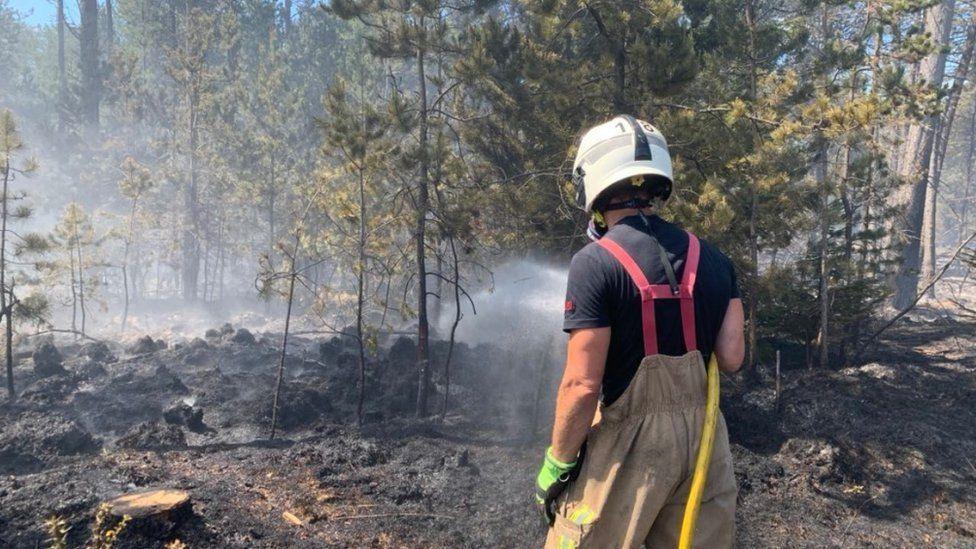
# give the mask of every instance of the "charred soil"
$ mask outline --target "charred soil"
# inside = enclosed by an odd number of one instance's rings
[[[34,367],[27,351],[15,373],[22,389],[17,400],[0,402],[0,547],[45,547],[44,519],[57,515],[69,523],[68,546],[85,544],[98,504],[121,494],[154,488],[182,489],[191,495],[191,509],[161,528],[126,527],[118,543],[123,547],[160,547],[177,538],[190,547],[489,547],[538,546],[545,535],[532,501],[532,481],[544,443],[545,415],[538,410],[537,383],[519,383],[526,367],[501,349],[456,347],[450,406],[446,416],[415,420],[410,411],[415,392],[412,344],[406,340],[391,342],[371,361],[365,426],[355,427],[356,361],[342,342],[298,338],[289,349],[277,440],[268,440],[272,386],[277,359],[274,336],[214,332],[209,337],[171,345],[149,339],[132,346],[57,344],[63,370]],[[973,325],[933,322],[903,323],[859,366],[833,371],[785,370],[778,405],[770,382],[749,389],[732,377],[723,381],[723,410],[728,420],[739,485],[738,545],[742,547],[909,546],[976,546],[976,331]],[[435,358],[445,355],[445,347],[435,345]]]

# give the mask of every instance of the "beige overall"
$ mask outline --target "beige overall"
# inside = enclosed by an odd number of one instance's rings
[[[587,439],[587,448],[578,479],[570,485],[557,502],[557,515],[546,541],[546,548],[630,548],[645,545],[652,549],[677,547],[686,502],[705,415],[706,371],[703,358],[695,343],[693,309],[683,306],[686,300],[690,306],[699,249],[698,240],[691,234],[681,291],[682,312],[687,353],[679,357],[658,355],[653,323],[648,327],[648,314],[653,320],[653,300],[671,297],[670,287],[650,286],[635,263],[619,246],[605,238],[598,241],[624,264],[641,292],[646,355],[625,392],[609,406],[601,406]],[[707,549],[732,547],[734,535],[734,518],[737,493],[724,417],[720,413],[715,435],[714,448],[694,539],[694,546]]]

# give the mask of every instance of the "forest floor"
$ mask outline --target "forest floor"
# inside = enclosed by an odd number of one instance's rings
[[[328,343],[319,352],[316,341],[299,339],[289,355],[279,440],[266,441],[270,392],[277,360],[274,337],[226,332],[168,347],[145,341],[126,350],[115,344],[62,344],[63,372],[49,365],[46,378],[39,375],[50,348],[23,359],[15,373],[22,389],[16,402],[0,401],[0,547],[45,547],[44,520],[55,514],[70,523],[69,547],[84,545],[97,504],[124,492],[157,487],[184,489],[192,496],[192,515],[161,530],[125,529],[120,547],[158,547],[178,538],[191,547],[526,547],[539,546],[545,534],[532,502],[532,483],[544,442],[504,427],[494,378],[478,377],[479,348],[458,350],[457,393],[469,406],[453,405],[466,413],[424,421],[410,419],[411,349],[401,339],[375,374],[396,381],[396,371],[408,372],[400,385],[389,380],[373,399],[364,429],[349,422],[355,399],[355,371],[348,354]],[[899,323],[869,355],[864,366],[833,371],[785,370],[778,410],[771,383],[749,391],[729,377],[723,383],[723,408],[728,420],[739,486],[738,547],[910,547],[915,545],[976,548],[976,325],[918,316]]]

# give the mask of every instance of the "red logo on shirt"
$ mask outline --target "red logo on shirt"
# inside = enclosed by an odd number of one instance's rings
[[[573,301],[571,300],[566,300],[564,306],[564,311],[568,313],[572,313],[575,309],[575,305]]]

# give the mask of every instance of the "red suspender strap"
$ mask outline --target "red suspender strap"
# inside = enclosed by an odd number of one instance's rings
[[[613,255],[625,269],[640,293],[642,314],[642,327],[645,357],[658,354],[656,331],[656,322],[654,306],[654,300],[651,290],[651,286],[643,272],[630,255],[618,244],[605,237],[596,242]]]
[[[697,350],[697,345],[695,314],[693,292],[696,279],[700,253],[700,244],[696,236],[688,232],[689,241],[681,284],[682,288],[682,294],[680,302],[683,333],[687,351]],[[687,288],[687,297],[684,295]]]
[[[659,299],[679,299],[682,322],[682,329],[687,352],[697,349],[693,295],[700,253],[700,244],[695,235],[688,233],[689,241],[683,274],[678,294],[674,295],[667,284],[651,285],[643,272],[630,255],[618,244],[608,238],[602,238],[596,242],[613,255],[625,269],[640,293],[641,301],[643,339],[645,356],[649,356],[658,354],[654,300]]]

